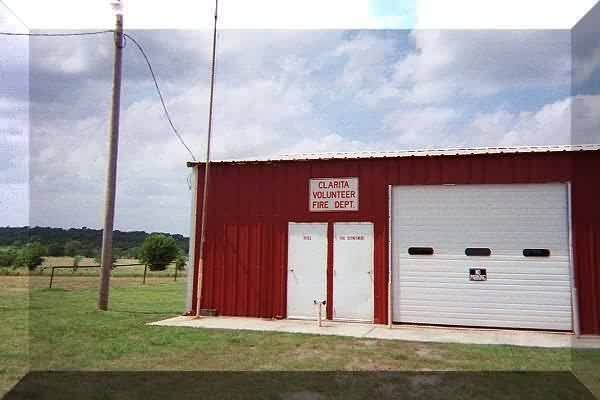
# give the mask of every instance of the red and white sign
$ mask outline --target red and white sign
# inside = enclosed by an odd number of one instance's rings
[[[359,211],[359,186],[357,177],[350,178],[320,178],[310,179],[309,184],[309,211],[314,212],[341,211]]]

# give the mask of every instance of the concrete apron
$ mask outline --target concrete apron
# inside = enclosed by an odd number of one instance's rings
[[[576,338],[574,334],[566,333],[497,329],[423,326],[409,325],[394,325],[391,329],[386,325],[381,325],[351,322],[323,321],[320,328],[315,321],[284,319],[280,320],[240,317],[203,317],[199,319],[187,316],[180,316],[150,323],[147,325],[216,329],[245,330],[254,331],[346,336],[360,338],[425,342],[500,345],[555,348],[600,348],[600,336]]]

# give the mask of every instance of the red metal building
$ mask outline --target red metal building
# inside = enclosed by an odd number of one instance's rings
[[[588,335],[600,335],[600,146],[557,146],[549,147],[465,149],[387,153],[356,153],[316,154],[278,159],[211,162],[205,251],[200,308],[215,310],[220,315],[277,318],[312,318],[315,300],[326,300],[326,316],[330,319],[371,321],[378,324],[403,323],[501,327],[568,331]],[[194,172],[194,185],[190,263],[195,269],[188,288],[188,310],[195,310],[201,213],[204,163],[189,163]]]

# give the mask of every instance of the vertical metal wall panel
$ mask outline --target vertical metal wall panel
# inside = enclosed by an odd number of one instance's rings
[[[247,301],[248,301],[247,314],[250,315],[258,315],[259,292],[258,289],[260,272],[258,268],[260,263],[259,256],[260,258],[260,248],[258,245],[262,240],[261,232],[262,228],[262,224],[254,224],[251,227],[250,239],[248,249],[248,259],[249,265],[247,278],[249,287]]]
[[[248,224],[240,224],[238,231],[238,254],[236,279],[237,287],[239,287],[238,294],[235,304],[235,309],[234,314],[240,316],[247,315],[248,289],[248,261],[247,257],[248,253]]]
[[[269,301],[274,301],[270,297],[265,288],[267,285],[271,272],[270,267],[272,263],[271,259],[273,252],[273,225],[269,224],[263,226],[262,242],[258,244],[261,250],[260,266],[259,268],[260,272],[258,277],[259,287],[258,303],[259,305],[258,316],[263,317],[268,317],[267,305]]]
[[[215,267],[210,269],[205,269],[204,274],[205,286],[203,289],[204,296],[212,300],[215,286],[213,281],[214,279]],[[215,246],[214,242],[210,242],[206,244],[206,264],[217,266],[214,250]],[[207,230],[208,235],[212,235],[216,234],[216,232]]]
[[[598,207],[600,196],[600,158],[597,153],[582,155],[574,159],[574,178],[572,183],[573,221],[573,232],[576,282],[578,287],[579,303],[579,316],[582,334],[600,334],[600,207]]]
[[[272,282],[271,290],[273,294],[272,301],[271,300],[267,303],[272,307],[270,314],[277,318],[283,318],[286,314],[286,296],[287,270],[287,250],[288,246],[287,237],[287,222],[281,222],[276,225],[276,238],[275,242],[277,247],[276,258],[273,264],[274,275],[274,279]]]
[[[486,184],[572,182],[573,200],[573,231],[576,278],[579,290],[581,329],[583,334],[600,333],[600,212],[597,204],[600,197],[600,152],[565,153],[532,153],[393,158],[385,159],[350,159],[212,164],[208,206],[207,258],[203,287],[202,308],[216,308],[219,314],[270,317],[286,317],[287,222],[373,222],[375,232],[375,294],[374,317],[376,323],[387,323],[387,185]],[[360,191],[360,210],[355,212],[309,213],[308,208],[308,179],[312,177],[337,177],[358,176]],[[198,199],[202,198],[203,168],[199,165]],[[196,215],[196,234],[199,241],[201,210]],[[194,293],[196,289],[196,276],[194,276]],[[260,261],[253,267],[254,260]]]

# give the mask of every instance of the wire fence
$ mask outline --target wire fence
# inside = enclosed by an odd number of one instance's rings
[[[47,266],[40,268],[40,273],[49,268],[51,271],[48,288],[52,288],[55,274],[55,270],[60,269],[71,269],[74,273],[79,269],[101,268],[101,265],[84,265],[80,266],[68,265],[60,265],[56,266]],[[113,265],[113,270],[117,268],[128,267],[133,267],[144,266],[144,268],[142,284],[145,284],[148,272],[148,265],[141,263],[132,263],[128,264],[117,264]],[[178,273],[178,269],[179,268],[175,267],[174,276],[174,281],[177,282]]]

